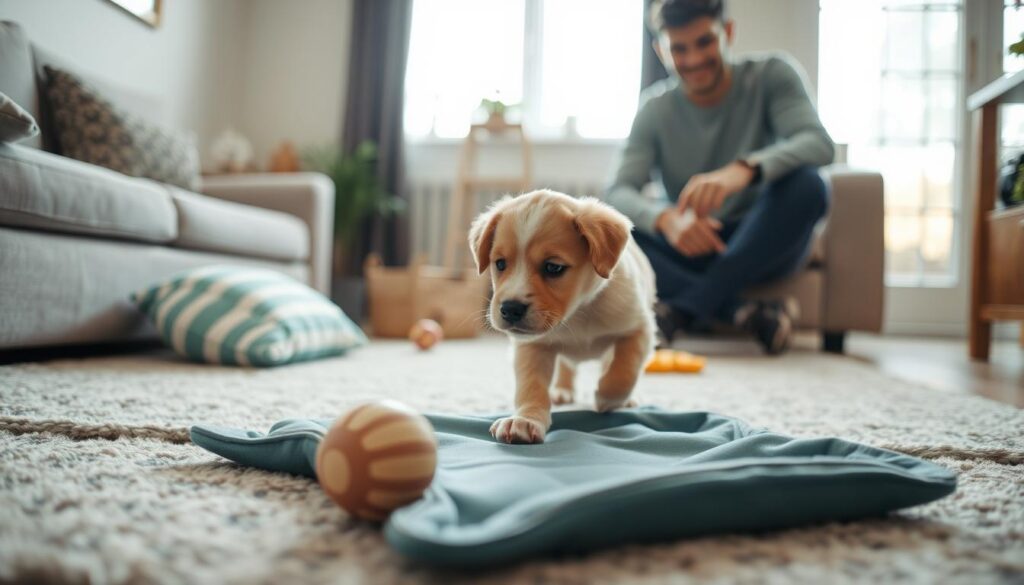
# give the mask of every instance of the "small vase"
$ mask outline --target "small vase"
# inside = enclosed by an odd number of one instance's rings
[[[491,112],[485,124],[489,129],[498,130],[505,128],[508,125],[503,113]]]

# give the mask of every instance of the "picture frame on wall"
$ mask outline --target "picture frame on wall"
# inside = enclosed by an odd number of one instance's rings
[[[159,26],[162,14],[162,6],[163,0],[106,0],[110,3],[132,16],[138,19],[151,28],[156,28]]]

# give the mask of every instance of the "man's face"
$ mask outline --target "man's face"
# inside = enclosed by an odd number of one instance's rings
[[[724,76],[724,47],[731,41],[733,24],[730,20],[724,23],[710,17],[701,17],[683,26],[662,29],[655,47],[664,65],[670,72],[674,70],[681,79],[686,90],[695,94],[713,93],[722,81]]]

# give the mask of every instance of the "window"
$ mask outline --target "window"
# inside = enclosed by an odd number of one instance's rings
[[[621,138],[628,134],[639,96],[642,38],[643,0],[415,0],[406,83],[405,130],[409,137],[464,137],[482,98],[499,99],[507,104],[520,104],[517,114],[533,137],[557,137],[577,135],[586,138]]]
[[[1011,55],[1008,50],[1010,45],[1021,40],[1024,33],[1024,3],[1020,0],[1004,0],[1003,23],[1003,70],[1007,73],[1014,73],[1024,68],[1024,56]]]
[[[1019,0],[1005,0],[1003,12],[1003,40],[1002,44],[1003,66],[1004,73],[1010,74],[1024,69],[1024,56],[1011,55],[1008,50],[1010,45],[1021,40],[1024,32],[1024,4]],[[1001,132],[1002,160],[1012,158],[1024,151],[1024,104],[1006,104],[1001,107],[1000,115],[1001,121]]]
[[[962,207],[955,187],[957,179],[962,73],[961,52],[962,0],[822,0],[820,16],[819,99],[821,118],[835,141],[847,145],[847,159],[850,165],[880,170],[885,182],[887,284],[901,286],[954,286],[956,282],[956,246]]]

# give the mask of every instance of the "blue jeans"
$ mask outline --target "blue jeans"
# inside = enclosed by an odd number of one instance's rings
[[[656,275],[658,299],[691,316],[695,323],[708,323],[715,319],[730,323],[739,304],[738,293],[748,286],[776,279],[796,271],[802,266],[809,251],[815,225],[826,213],[829,200],[828,188],[815,167],[803,166],[761,188],[752,208],[739,220],[724,224],[719,233],[728,248],[723,254],[713,253],[697,257],[686,257],[669,244],[662,234],[653,235],[634,230],[633,237],[650,260]]]

